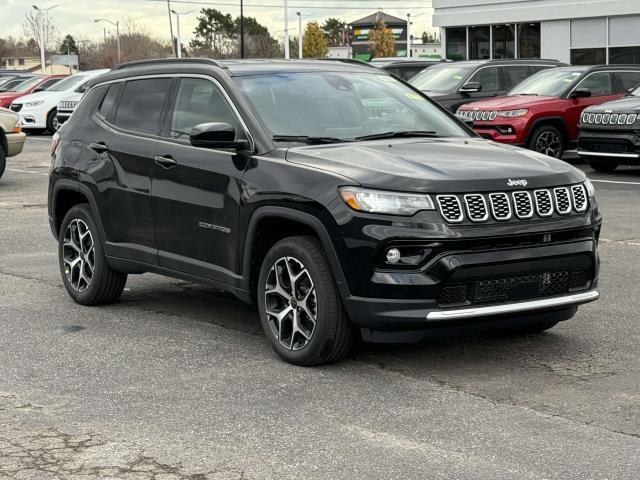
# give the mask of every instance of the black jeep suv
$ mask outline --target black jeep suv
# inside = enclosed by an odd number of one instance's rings
[[[368,342],[403,342],[477,327],[541,331],[573,316],[579,304],[597,299],[598,243],[601,221],[591,185],[582,172],[565,163],[543,155],[481,139],[440,106],[386,72],[349,63],[306,61],[215,61],[195,59],[128,63],[97,79],[53,142],[49,197],[50,226],[59,243],[59,260],[64,286],[77,303],[100,306],[118,300],[129,274],[152,272],[219,287],[257,305],[265,333],[280,357],[295,364],[315,365],[344,357],[357,331]]]
[[[640,86],[630,89],[628,93],[624,98],[589,107],[582,112],[579,127],[578,154],[586,160],[595,171],[606,172],[612,172],[621,164],[640,165]],[[636,80],[640,82],[640,71],[638,75]]]

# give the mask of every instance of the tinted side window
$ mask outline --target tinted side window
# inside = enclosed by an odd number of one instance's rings
[[[624,92],[639,85],[640,83],[640,72],[614,72],[613,76],[614,75],[618,80],[622,88],[622,92],[618,92],[620,93]]]
[[[170,137],[179,139],[188,140],[192,129],[199,124],[216,122],[229,123],[238,129],[238,120],[225,98],[215,84],[205,79],[186,78],[181,80],[172,114],[170,130]]]
[[[38,88],[45,90],[55,84],[61,80],[62,79],[57,78],[56,79],[52,79],[45,81],[40,84]]]
[[[171,79],[159,78],[136,80],[127,82],[115,117],[115,125],[126,130],[137,132],[158,135],[160,127],[160,119],[163,107],[170,88]]]
[[[611,95],[613,92],[611,77],[609,72],[597,72],[590,75],[581,82],[576,88],[587,88],[592,91],[592,96],[600,96]]]
[[[103,100],[99,109],[99,112],[101,116],[108,120],[112,119],[117,100],[122,87],[122,83],[120,83],[110,85],[107,93]]]
[[[499,90],[498,67],[488,67],[479,69],[467,82],[477,82],[481,84],[482,88],[481,92],[487,92],[495,91]]]
[[[529,76],[529,67],[525,65],[520,65],[516,66],[508,66],[502,67],[505,82],[504,89],[509,89],[516,85]]]

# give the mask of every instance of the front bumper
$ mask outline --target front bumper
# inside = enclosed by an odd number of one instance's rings
[[[8,148],[7,156],[10,157],[20,154],[23,150],[26,138],[26,134],[21,132],[19,133],[12,133],[6,135]]]
[[[46,117],[33,110],[25,110],[23,106],[23,108],[19,113],[22,126],[23,130],[36,129],[42,129],[46,128]]]
[[[581,129],[579,136],[577,154],[587,160],[596,159],[600,161],[609,161],[613,163],[619,163],[640,165],[640,132],[632,130],[619,130],[614,127],[599,130],[593,129]]]

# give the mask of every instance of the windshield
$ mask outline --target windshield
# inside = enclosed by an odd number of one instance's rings
[[[35,77],[24,81],[14,88],[14,91],[22,93],[27,91],[35,85],[42,81],[42,77]]]
[[[74,88],[82,82],[87,80],[89,78],[85,75],[76,75],[64,79],[51,87],[46,91],[54,92],[58,92],[70,90]]]
[[[517,85],[506,94],[509,95],[528,95],[551,96],[560,96],[583,75],[584,70],[566,69],[561,69],[553,68],[538,72]]]
[[[15,91],[16,87],[26,80],[23,79],[11,79],[13,80],[8,80],[0,83],[0,91]]]
[[[358,137],[394,132],[425,131],[431,135],[446,136],[469,136],[463,128],[423,97],[391,76],[377,73],[310,72],[306,73],[286,73],[237,77],[236,82],[246,95],[264,124],[275,137],[324,137],[342,141],[352,140]]]
[[[432,67],[422,72],[411,79],[410,82],[413,86],[423,91],[441,93],[445,93],[453,91],[459,87],[463,80],[468,74],[473,67],[451,66],[444,67]]]

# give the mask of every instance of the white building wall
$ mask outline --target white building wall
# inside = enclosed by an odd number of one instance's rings
[[[547,59],[555,59],[566,63],[570,63],[571,27],[570,20],[556,20],[554,21],[544,21],[540,23],[541,37],[541,57]]]

